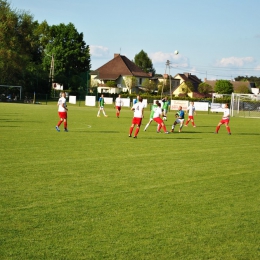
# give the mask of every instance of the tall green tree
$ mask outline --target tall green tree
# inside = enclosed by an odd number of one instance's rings
[[[259,88],[260,88],[260,77],[253,76],[247,77],[249,76],[239,76],[234,79],[237,81],[248,81],[256,84],[254,85]]]
[[[81,87],[85,88],[88,86],[82,86],[82,82],[81,78],[83,73],[87,74],[90,70],[91,66],[90,61],[90,51],[88,46],[83,39],[83,33],[79,33],[71,22],[67,25],[63,24],[55,25],[51,26],[49,31],[48,42],[45,49],[45,55],[43,61],[44,70],[48,71],[50,70],[51,60],[51,56],[55,57],[54,58],[54,81],[63,85],[65,89],[77,90]]]
[[[136,77],[132,76],[126,76],[124,79],[124,84],[127,89],[129,93],[131,93],[133,88],[135,88],[136,84],[137,84],[137,80]]]
[[[181,87],[182,87],[182,93],[186,95],[184,96],[188,96],[188,93],[193,92],[194,88],[193,83],[189,81],[187,81],[183,83]]]
[[[27,72],[30,70],[31,63],[39,59],[37,44],[37,37],[34,33],[38,23],[33,21],[33,17],[29,14],[25,12],[20,12],[11,9],[10,4],[6,1],[0,0],[0,67],[0,79],[1,83],[8,84],[22,84],[24,85]]]
[[[148,73],[152,73],[153,77],[155,73],[155,69],[153,68],[153,64],[151,60],[148,56],[147,53],[142,50],[137,54],[135,55],[134,59],[134,63],[139,67],[145,72]]]
[[[231,82],[228,80],[217,80],[215,86],[215,92],[221,94],[233,94],[231,93],[235,90],[233,90],[233,86]]]
[[[22,85],[24,93],[28,92],[39,91],[36,86],[46,86],[45,75],[44,75],[41,64],[42,58],[41,49],[39,43],[39,39],[38,22],[33,20],[33,16],[27,12],[23,11],[18,11],[14,9],[11,9],[9,2],[4,0],[0,0],[0,74],[0,83],[8,85]]]
[[[199,93],[203,94],[205,96],[211,92],[212,92],[213,89],[212,86],[207,83],[203,82],[199,84],[198,89]]]
[[[155,82],[148,79],[145,79],[142,84],[142,86],[146,89],[148,93],[153,93],[156,89],[157,91],[157,86]]]
[[[250,91],[246,84],[244,85],[242,85],[238,87],[237,88],[235,92],[236,93],[240,93],[249,94],[250,92]]]

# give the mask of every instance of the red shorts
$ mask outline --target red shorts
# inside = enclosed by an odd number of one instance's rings
[[[222,124],[227,124],[225,123],[229,124],[229,119],[223,119],[219,122]]]
[[[159,124],[163,123],[163,120],[159,117],[154,118],[152,119]]]
[[[138,118],[134,117],[132,120],[132,124],[137,125],[140,127],[140,126],[142,122],[142,118]]]
[[[58,112],[60,119],[67,119],[67,112]]]
[[[119,112],[121,110],[121,106],[116,106],[116,108]]]
[[[188,116],[189,119],[194,119],[194,117],[192,116]]]

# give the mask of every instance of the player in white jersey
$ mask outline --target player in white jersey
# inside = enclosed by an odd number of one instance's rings
[[[58,123],[55,128],[56,128],[57,131],[60,132],[59,126],[64,122],[64,131],[67,132],[68,132],[67,127],[67,113],[68,109],[66,104],[66,100],[65,96],[66,96],[65,92],[61,92],[61,97],[59,99],[57,104],[58,108],[58,112],[60,119]]]
[[[223,112],[223,116],[219,123],[218,124],[216,128],[215,134],[218,134],[218,132],[220,128],[221,125],[224,124],[225,124],[227,130],[229,135],[231,135],[231,131],[229,125],[228,126],[230,119],[230,109],[228,108],[228,104],[225,104],[224,107]]]
[[[161,117],[162,113],[161,105],[158,100],[157,102],[156,100],[157,107],[154,109],[153,120],[158,124],[157,129],[157,133],[160,133],[161,128],[163,128],[163,129],[166,134],[170,133],[166,130],[166,127]]]
[[[188,118],[184,126],[188,126],[189,122],[191,121],[191,122],[193,126],[193,127],[197,127],[196,126],[194,122],[195,109],[194,102],[190,102],[190,104],[188,108],[187,109],[186,113],[188,113]]]
[[[118,97],[117,97],[115,101],[116,113],[117,118],[119,118],[121,109],[122,105],[123,107],[123,102],[121,98],[121,97],[120,93]]]
[[[136,129],[134,134],[134,138],[137,138],[138,132],[139,132],[142,121],[144,110],[144,104],[142,102],[142,97],[139,97],[139,99],[137,103],[133,105],[134,106],[130,109],[134,111],[134,116],[132,120],[132,125],[130,126],[129,133],[129,137],[132,137],[132,133],[134,129],[135,125],[136,127]]]

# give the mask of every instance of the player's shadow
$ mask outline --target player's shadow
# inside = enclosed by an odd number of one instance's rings
[[[22,120],[18,120],[4,119],[0,119],[0,121],[5,122],[22,122]]]
[[[200,125],[200,126],[196,128],[201,128],[214,127],[215,125],[214,126],[204,125],[205,126],[201,125],[203,126]]]
[[[188,131],[190,132],[183,131],[182,134],[197,134],[208,133],[212,133],[215,131],[202,131],[204,132],[198,131]]]
[[[1,126],[1,128],[5,128],[3,127],[10,128],[18,128],[22,126]]]
[[[235,135],[242,135],[247,136],[248,135],[249,136],[254,135],[259,136],[260,134],[260,133],[235,133]]]
[[[142,135],[142,139],[148,139],[159,140],[157,139],[164,140],[170,140],[168,139],[177,140],[182,140],[180,139],[187,140],[201,139],[203,138],[196,138],[182,137],[174,135],[170,136],[167,135],[167,138],[166,138],[162,136],[147,137],[143,137]]]
[[[86,132],[92,134],[93,132],[93,134],[97,133],[108,134],[117,134],[121,132],[117,131],[92,131],[87,129],[85,130],[75,130],[72,132]]]

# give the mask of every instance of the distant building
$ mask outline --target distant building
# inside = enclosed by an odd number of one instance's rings
[[[244,93],[240,91],[247,90],[243,92],[245,93],[252,93],[252,88],[253,88],[255,84],[248,81],[231,81],[233,80],[229,81],[232,83],[234,92],[237,93]],[[205,78],[204,82],[208,84],[213,87],[213,92],[215,92],[215,85],[217,81],[218,80],[208,80]]]
[[[197,91],[200,83],[202,83],[202,81],[195,75],[190,74],[192,73],[188,73],[184,72],[186,73],[180,74],[180,73],[175,75],[174,78],[175,80],[179,80],[179,85],[174,89],[173,90],[173,95],[176,96],[180,97],[181,96],[185,96],[187,95],[192,98],[201,98],[205,96]],[[185,85],[186,85],[187,81],[191,83],[193,88],[187,90]]]
[[[118,54],[114,54],[114,58],[105,64],[94,71],[90,73],[91,77],[91,86],[98,86],[98,93],[107,93],[114,94],[122,92],[139,93],[139,91],[142,86],[143,80],[151,78],[151,74],[145,72],[139,67],[125,56]],[[109,81],[115,81],[115,87],[110,87],[105,84]]]

